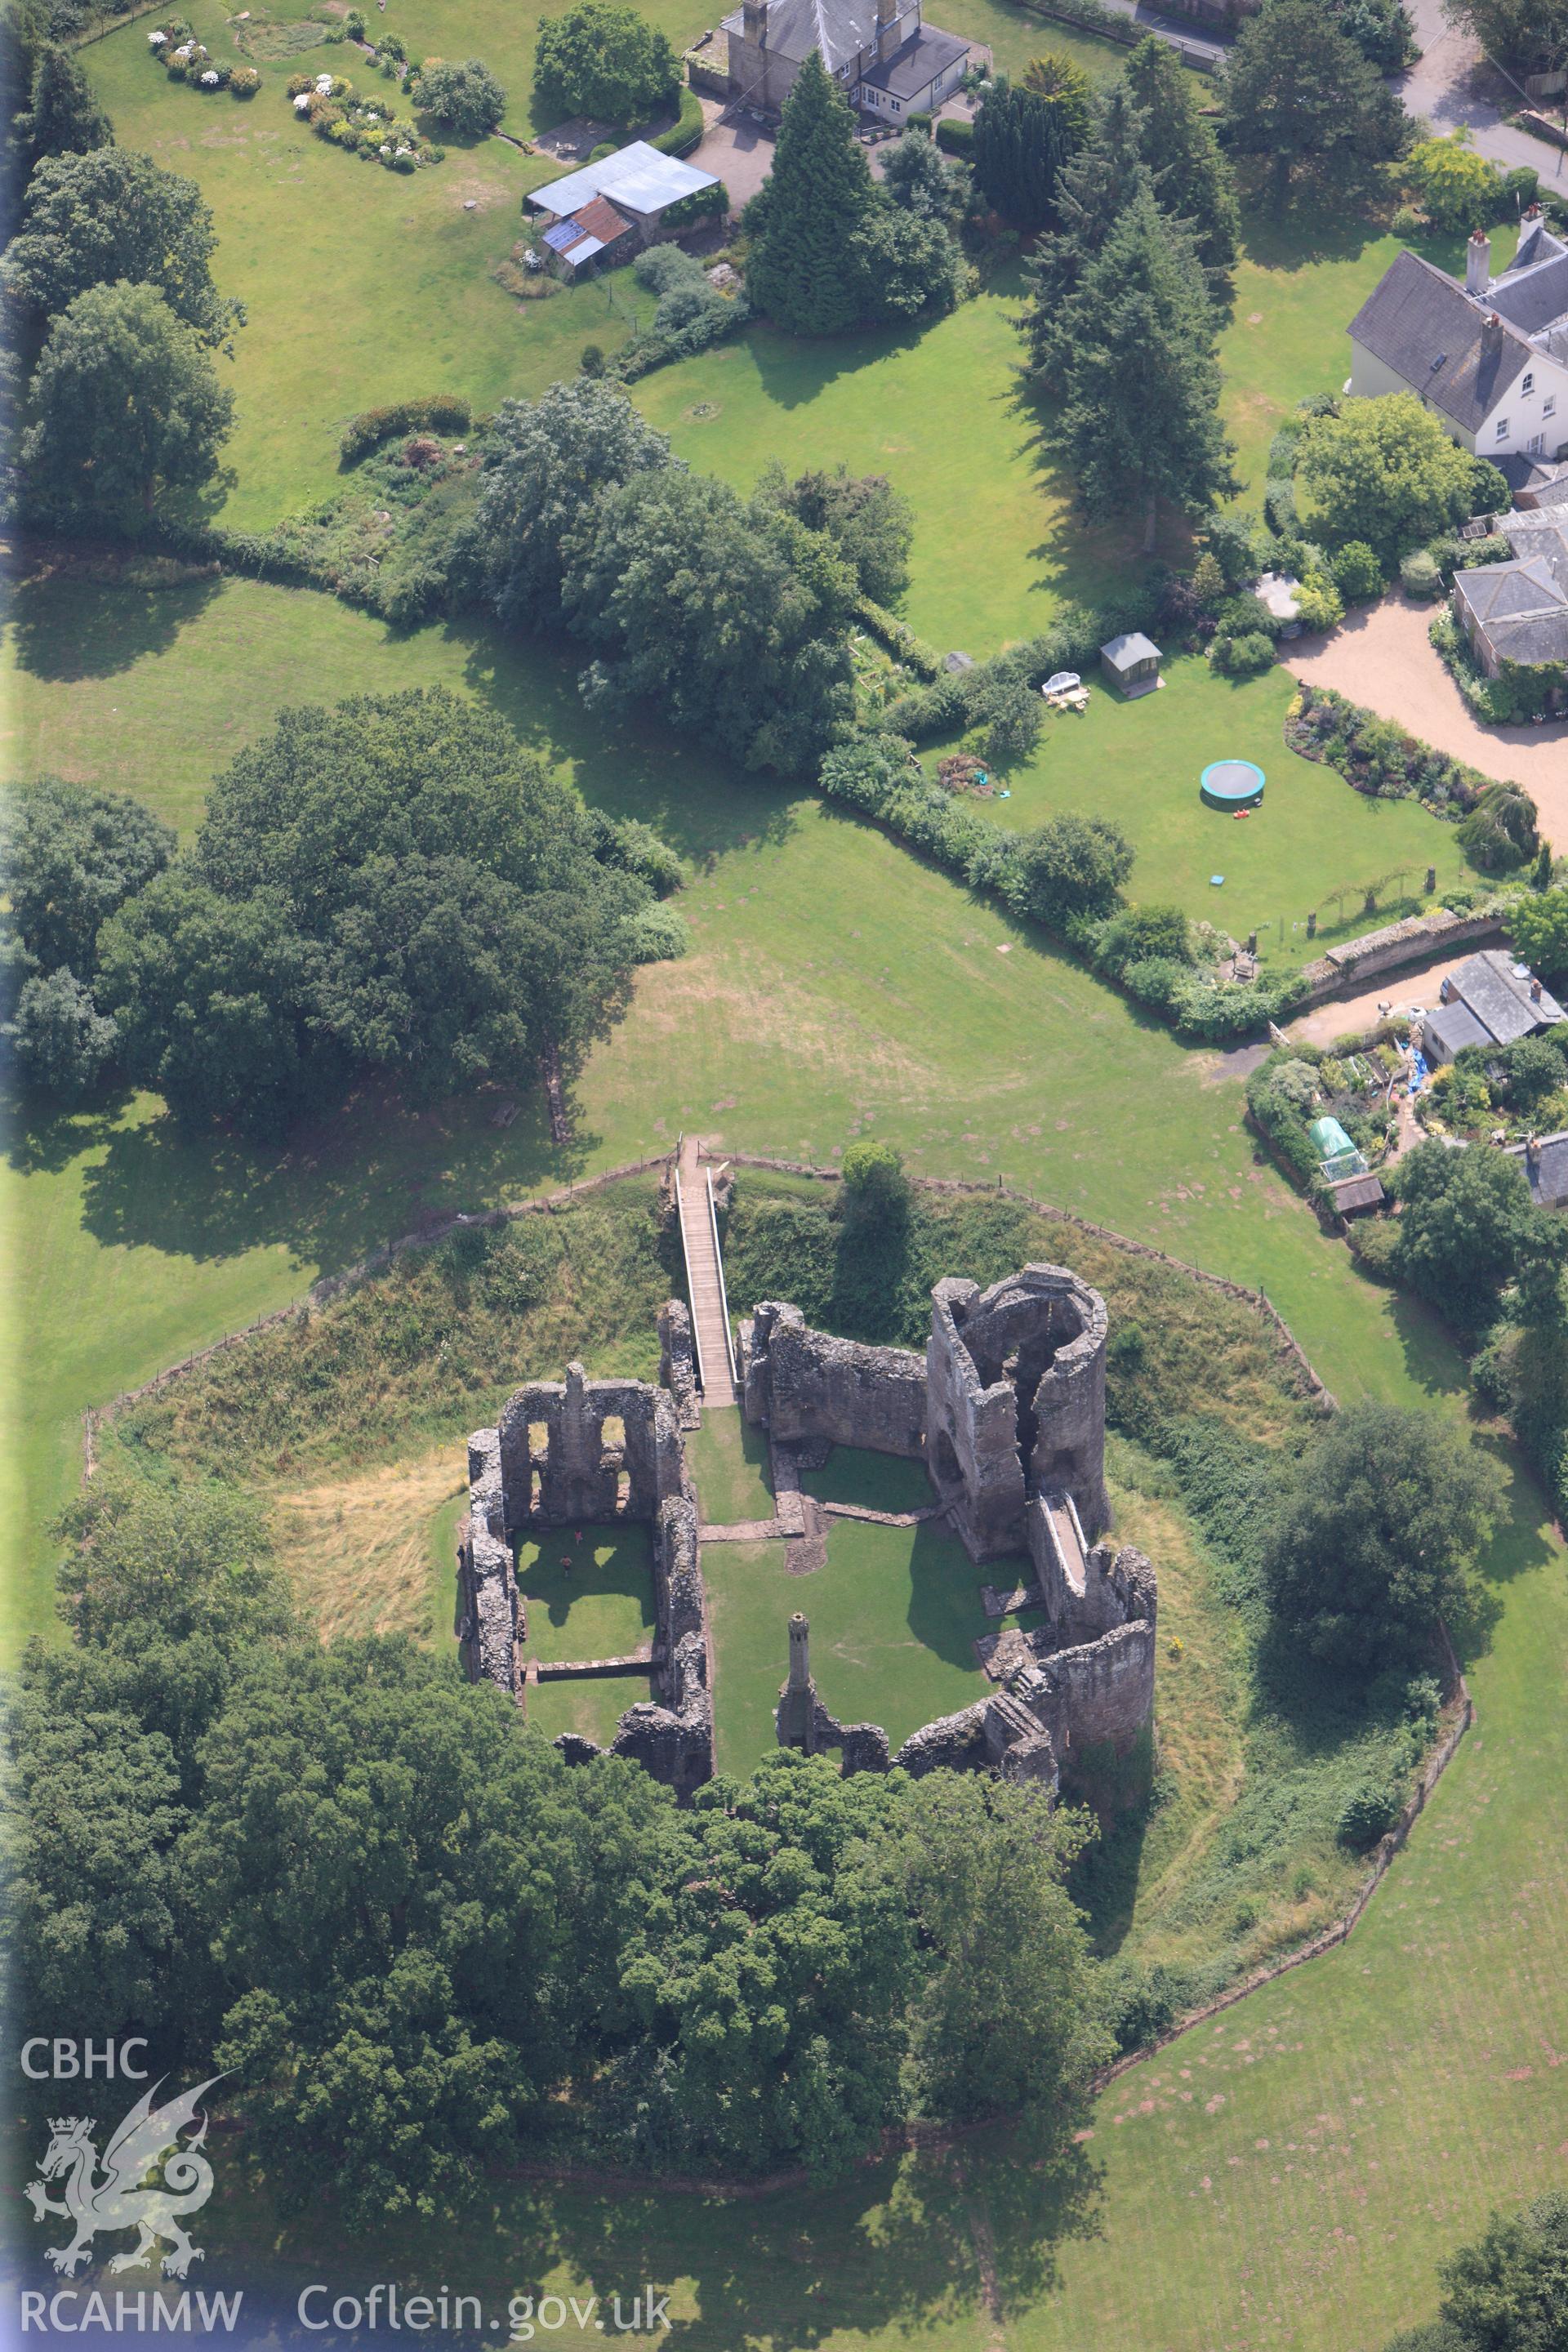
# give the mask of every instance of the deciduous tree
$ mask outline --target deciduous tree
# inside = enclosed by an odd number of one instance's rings
[[[1494,1313],[1500,1290],[1510,1278],[1534,1211],[1520,1161],[1495,1151],[1452,1150],[1434,1137],[1399,1160],[1392,1182],[1402,1205],[1396,1266],[1401,1276],[1461,1328],[1482,1328]]]
[[[40,971],[68,965],[84,981],[96,970],[98,934],[105,919],[168,864],[174,852],[175,835],[154,814],[125,792],[110,793],[47,776],[12,796],[0,834],[9,902],[7,922]]]
[[[33,387],[37,417],[23,437],[21,452],[26,473],[41,492],[125,524],[152,514],[167,492],[202,488],[216,470],[220,447],[232,427],[234,394],[219,382],[210,356],[197,334],[176,318],[161,294],[148,286],[96,286],[77,296],[57,320],[43,348]]]
[[[1369,545],[1389,571],[1404,552],[1469,514],[1474,488],[1475,463],[1447,434],[1413,393],[1396,393],[1384,397],[1346,400],[1337,415],[1310,418],[1300,440],[1296,478],[1311,497],[1311,525],[1332,542],[1350,539]]]
[[[1461,1433],[1438,1417],[1363,1400],[1341,1410],[1301,1459],[1264,1550],[1264,1577],[1271,1608],[1280,1622],[1318,1658],[1356,1670],[1419,1658],[1444,1617],[1468,1599],[1472,1566],[1499,1514],[1503,1491],[1500,1475]]]
[[[502,620],[530,626],[559,626],[563,541],[596,497],[640,474],[670,465],[669,441],[648,426],[622,387],[585,379],[552,386],[535,401],[504,402],[491,434],[476,533],[490,595]]]
[[[245,320],[241,303],[218,296],[209,268],[217,245],[213,218],[195,181],[163,170],[143,154],[108,146],[89,153],[52,158],[39,164],[28,187],[23,226],[0,262],[0,283],[10,299],[38,313],[54,318],[87,289],[122,283],[151,288],[163,296],[174,315],[209,346],[228,348],[234,329]]]
[[[553,122],[576,114],[626,126],[644,121],[676,103],[680,89],[680,64],[667,33],[649,25],[634,8],[613,5],[613,0],[580,0],[559,16],[541,19],[535,54],[535,102],[542,118]]]
[[[508,95],[498,79],[481,60],[472,58],[460,62],[440,61],[421,72],[416,99],[419,111],[429,114],[459,137],[476,141],[494,132],[504,116]]]

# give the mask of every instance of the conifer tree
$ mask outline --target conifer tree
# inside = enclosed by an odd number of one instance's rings
[[[1217,321],[1191,234],[1162,214],[1145,180],[1083,278],[1065,313],[1064,403],[1046,444],[1072,474],[1086,517],[1114,520],[1134,501],[1144,510],[1144,551],[1152,552],[1161,500],[1193,517],[1237,488],[1218,415],[1221,378],[1215,352]]]
[[[1201,258],[1210,272],[1228,272],[1237,258],[1239,217],[1232,175],[1209,124],[1199,110],[1194,79],[1169,45],[1150,36],[1132,51],[1124,74],[1129,94],[1144,118],[1140,150],[1153,176],[1162,210],[1191,225]]]
[[[1064,337],[1066,309],[1089,266],[1098,257],[1133,198],[1155,186],[1142,155],[1144,123],[1124,81],[1118,80],[1102,100],[1090,139],[1061,173],[1055,194],[1058,227],[1044,238],[1026,271],[1032,284],[1032,301],[1018,324],[1029,350],[1031,369],[1049,383],[1059,382],[1068,354]]]
[[[1037,228],[1055,216],[1059,179],[1084,138],[1084,110],[1079,92],[1071,86],[1048,95],[997,78],[976,115],[972,153],[975,187],[1000,214],[1025,228]]]
[[[855,139],[854,119],[847,100],[814,49],[802,66],[784,108],[772,173],[742,218],[752,247],[746,286],[752,302],[793,333],[823,335],[855,325],[861,310],[860,265],[854,237],[876,202],[867,158]]]

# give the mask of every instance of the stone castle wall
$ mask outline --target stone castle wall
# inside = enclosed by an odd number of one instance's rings
[[[810,1329],[797,1307],[764,1301],[741,1330],[746,1417],[755,1425],[765,1426],[776,1442],[786,1444],[819,1440],[913,1458],[923,1455],[927,1412],[925,1364],[910,1350],[866,1345]]]
[[[676,1377],[671,1389],[630,1380],[590,1381],[581,1364],[569,1365],[564,1383],[533,1382],[513,1391],[495,1426],[469,1437],[470,1520],[459,1563],[459,1651],[469,1679],[490,1679],[521,1702],[525,1685],[521,1653],[527,1627],[515,1565],[515,1542],[531,1532],[587,1521],[634,1520],[649,1525],[655,1601],[654,1676],[661,1699],[638,1702],[623,1715],[612,1752],[631,1756],[684,1797],[713,1774],[713,1743],[706,1607],[699,1559],[697,1507],[684,1461],[680,1368],[690,1357],[690,1322],[685,1307],[672,1300],[660,1315],[662,1353]],[[575,1761],[600,1752],[592,1741],[567,1735],[558,1743]]]

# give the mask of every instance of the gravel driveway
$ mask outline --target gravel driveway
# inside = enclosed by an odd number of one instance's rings
[[[1398,723],[1423,740],[1499,780],[1523,782],[1538,803],[1542,831],[1558,855],[1568,854],[1568,719],[1536,727],[1500,729],[1485,725],[1473,715],[1428,641],[1427,629],[1436,607],[1409,604],[1398,593],[1354,612],[1329,635],[1305,637],[1281,649],[1286,667],[1304,682],[1327,687]]]

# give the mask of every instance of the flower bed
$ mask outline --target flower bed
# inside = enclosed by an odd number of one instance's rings
[[[250,66],[233,67],[228,61],[214,58],[184,20],[170,18],[148,32],[148,55],[163,70],[170,80],[184,82],[203,94],[215,94],[226,88],[235,99],[248,100],[259,89],[261,76]]]
[[[415,122],[395,118],[389,99],[359,96],[344,78],[324,71],[315,75],[301,73],[291,77],[286,88],[293,110],[319,137],[350,153],[403,173],[443,161],[446,150],[426,141]]]

